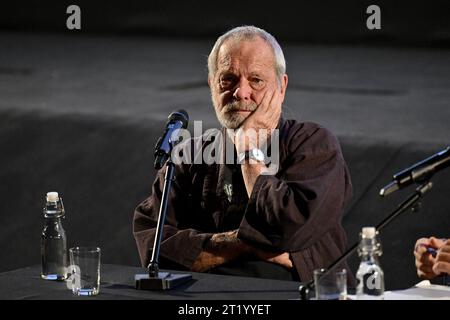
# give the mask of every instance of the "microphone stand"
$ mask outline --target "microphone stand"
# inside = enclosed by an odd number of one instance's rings
[[[420,201],[428,191],[432,188],[433,184],[431,181],[425,181],[416,189],[414,193],[403,202],[387,217],[383,220],[376,226],[376,230],[380,231],[391,222],[399,215],[405,211],[410,208],[414,211],[418,211],[420,207]],[[319,279],[321,279],[326,276],[340,264],[350,256],[358,248],[359,242],[358,242],[353,245],[339,258],[329,266],[325,272],[321,275]],[[302,300],[309,300],[310,293],[314,288],[314,278],[308,282],[303,283],[299,286],[300,298]]]
[[[168,272],[159,272],[159,259],[160,247],[162,239],[164,225],[166,218],[168,203],[168,199],[173,179],[175,166],[169,157],[166,169],[164,184],[161,202],[157,224],[156,231],[151,258],[148,268],[148,274],[139,274],[135,275],[135,287],[139,290],[164,290],[171,289],[182,284],[183,284],[192,279],[192,274],[172,274]]]

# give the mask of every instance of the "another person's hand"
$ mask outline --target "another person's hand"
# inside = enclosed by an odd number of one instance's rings
[[[422,238],[417,240],[414,251],[415,260],[415,264],[417,269],[417,273],[420,278],[427,279],[432,279],[438,276],[442,272],[438,270],[444,266],[445,267],[443,260],[437,266],[439,269],[435,269],[438,256],[433,257],[432,253],[429,252],[428,248],[439,250],[444,246],[445,242],[441,240],[434,237],[430,238]],[[439,252],[441,260],[446,257],[450,256],[447,251],[448,256]]]
[[[446,240],[441,247],[440,247],[436,256],[435,264],[433,266],[433,272],[437,274],[443,273],[450,274],[450,240]]]

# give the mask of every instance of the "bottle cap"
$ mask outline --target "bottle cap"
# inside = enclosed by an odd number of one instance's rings
[[[374,227],[363,227],[362,230],[362,237],[365,238],[374,238],[376,235],[376,228]]]
[[[48,192],[46,196],[47,203],[48,202],[58,202],[59,200],[59,196],[58,192]]]

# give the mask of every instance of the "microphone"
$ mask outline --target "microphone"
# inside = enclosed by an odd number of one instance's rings
[[[379,193],[382,196],[387,196],[392,193],[415,182],[421,183],[431,178],[433,174],[449,166],[450,166],[450,146],[445,149],[417,163],[412,166],[397,173],[393,177],[393,181],[388,184],[381,189]]]
[[[168,116],[168,120],[165,126],[165,130],[162,136],[158,140],[155,146],[155,157],[154,168],[158,170],[162,168],[169,158],[175,143],[178,141],[180,129],[186,129],[188,125],[189,120],[189,116],[185,110],[180,110],[173,112]]]
[[[178,110],[169,115],[165,130],[163,134],[159,139],[155,146],[155,161],[154,165],[155,169],[161,169],[167,161],[167,163],[161,200],[157,222],[156,231],[154,239],[150,262],[147,267],[148,274],[135,274],[135,288],[141,290],[168,290],[192,280],[192,274],[174,274],[167,272],[159,272],[159,259],[161,243],[163,238],[163,231],[169,203],[169,196],[172,185],[175,169],[175,164],[171,161],[169,161],[173,147],[179,140],[181,129],[187,129],[189,118],[187,112],[183,110]]]

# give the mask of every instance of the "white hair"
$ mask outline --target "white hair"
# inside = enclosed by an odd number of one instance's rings
[[[279,84],[281,84],[283,76],[286,72],[286,64],[283,52],[276,39],[270,34],[264,30],[254,26],[240,26],[230,30],[218,38],[213,47],[208,57],[208,76],[212,78],[217,70],[217,61],[219,49],[226,40],[231,39],[236,41],[251,40],[259,37],[266,41],[271,47],[273,51],[275,63],[274,67],[278,80]]]

